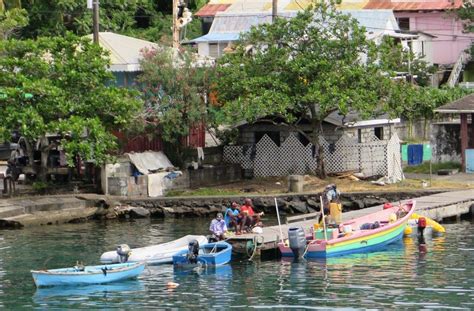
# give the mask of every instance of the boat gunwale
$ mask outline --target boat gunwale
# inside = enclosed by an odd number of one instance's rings
[[[411,203],[411,207],[407,214],[403,217],[390,224],[375,229],[359,230],[355,231],[355,234],[329,240],[320,239],[316,240],[316,239],[310,242],[311,244],[315,244],[316,241],[323,241],[326,245],[331,246],[337,245],[339,243],[345,242],[377,234],[386,231],[388,231],[397,227],[408,221],[414,211],[416,207],[416,200],[412,200],[406,203]],[[351,222],[347,221],[342,223],[342,224]]]
[[[103,274],[105,273],[102,270],[92,271],[73,271],[69,272],[65,271],[53,271],[56,270],[70,269],[74,267],[70,267],[68,268],[63,268],[47,270],[30,270],[30,273],[34,274],[49,275],[56,275],[79,276]],[[111,273],[115,273],[127,271],[134,269],[146,264],[145,262],[130,262],[129,265],[123,266],[124,267],[119,267],[115,269],[107,270],[107,274]],[[91,266],[95,267],[106,266],[104,265]]]

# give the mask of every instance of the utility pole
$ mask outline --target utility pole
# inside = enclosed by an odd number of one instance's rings
[[[173,22],[172,27],[173,37],[172,35],[173,41],[173,47],[175,48],[179,48],[180,44],[179,40],[180,34],[180,32],[178,26],[178,6],[179,0],[173,0],[172,16]]]
[[[272,0],[272,23],[274,23],[277,17],[278,11],[278,0]]]
[[[93,21],[93,41],[95,44],[99,44],[99,0],[87,0],[87,7],[88,9],[92,9]]]

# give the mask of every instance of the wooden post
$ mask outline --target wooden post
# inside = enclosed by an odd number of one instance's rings
[[[282,230],[280,218],[278,206],[277,202],[277,198],[274,198],[276,212],[277,214],[278,223],[280,234],[280,240],[282,244],[284,241]]]
[[[325,221],[324,208],[322,196],[320,196],[321,216],[322,214],[323,227],[325,240],[327,241],[326,223]]]
[[[172,32],[173,44],[173,48],[179,48],[180,44],[179,39],[179,29],[177,24],[178,20],[178,6],[179,0],[173,0],[172,17]]]
[[[466,173],[466,159],[465,154],[468,144],[468,132],[467,115],[466,113],[462,113],[460,114],[461,126],[461,151],[462,167],[462,171]]]
[[[99,44],[99,0],[93,0],[93,41],[95,44]]]
[[[276,18],[277,18],[278,10],[278,0],[273,0],[272,3],[272,23],[274,23]]]

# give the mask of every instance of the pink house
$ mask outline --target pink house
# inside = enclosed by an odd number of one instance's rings
[[[369,0],[363,8],[366,9],[392,9],[399,24],[400,29],[415,32],[422,32],[433,36],[431,43],[431,47],[433,51],[432,58],[432,63],[440,65],[446,65],[449,67],[455,63],[463,52],[470,46],[474,38],[474,34],[464,32],[463,24],[451,10],[461,7],[462,0],[435,0],[403,1]]]

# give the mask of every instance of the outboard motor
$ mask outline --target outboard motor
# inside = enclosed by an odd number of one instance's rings
[[[124,263],[128,261],[130,254],[131,256],[131,251],[130,247],[126,244],[122,244],[117,246],[116,251],[119,256],[119,261],[120,263]]]
[[[304,253],[306,246],[306,239],[304,230],[301,228],[290,228],[288,232],[289,246],[294,254],[295,258],[301,258],[304,254]]]
[[[187,260],[192,264],[196,264],[199,252],[199,242],[196,240],[191,240],[188,245],[188,252],[186,256]]]

